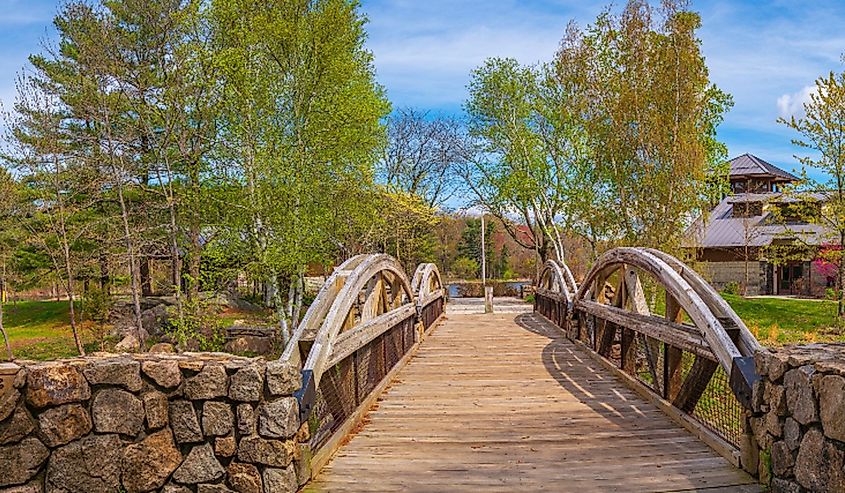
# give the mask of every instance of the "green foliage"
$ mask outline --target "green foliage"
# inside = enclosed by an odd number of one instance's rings
[[[458,257],[452,264],[452,268],[451,275],[461,279],[469,279],[476,278],[480,269],[480,265],[476,260],[465,257]]]
[[[97,324],[104,324],[108,322],[110,314],[114,304],[112,296],[106,291],[96,287],[91,287],[84,295],[81,302],[82,314]]]
[[[466,106],[472,135],[478,139],[479,155],[468,181],[482,205],[501,217],[515,213],[526,221],[541,259],[547,249],[564,250],[556,227],[583,237],[595,247],[599,243],[617,242],[672,249],[678,247],[689,218],[706,209],[726,186],[726,147],[716,139],[716,129],[732,100],[710,82],[697,33],[701,23],[699,14],[686,10],[683,2],[667,1],[657,10],[644,1],[631,0],[618,16],[607,11],[583,31],[571,24],[553,62],[532,66],[522,66],[512,59],[491,58],[473,72]]]
[[[845,72],[837,73],[832,71],[816,80],[815,91],[811,92],[809,100],[803,104],[803,116],[797,118],[793,116],[788,120],[782,118],[778,120],[798,133],[799,137],[793,140],[793,144],[807,151],[807,155],[798,158],[803,166],[818,169],[827,179],[821,182],[813,182],[804,174],[805,187],[825,195],[824,206],[820,206],[810,197],[799,193],[801,201],[794,205],[803,209],[789,212],[807,221],[823,225],[834,233],[831,240],[841,246],[845,246],[845,133],[841,132],[845,124]],[[839,319],[845,320],[845,290],[842,285],[845,284],[845,262],[839,262],[837,275],[840,286],[840,295],[837,311]]]
[[[722,294],[733,295],[738,295],[740,292],[740,286],[738,282],[733,282],[733,281],[726,284],[721,291]]]
[[[838,300],[839,294],[838,290],[837,290],[833,288],[826,288],[825,293],[825,299],[833,301]]]
[[[459,243],[457,249],[460,258],[473,260],[476,270],[469,274],[465,272],[459,277],[466,278],[480,278],[481,274],[482,255],[481,238],[481,219],[468,218]],[[495,256],[493,236],[495,232],[496,225],[491,221],[486,221],[485,225],[484,240],[484,247],[487,265],[487,277],[490,278],[494,277],[493,272],[496,261]],[[462,264],[452,269],[465,269],[471,265],[464,261]]]
[[[182,350],[223,351],[225,343],[225,320],[220,318],[209,303],[195,299],[186,301],[183,307],[183,315],[180,319],[175,313],[171,313],[164,331]]]

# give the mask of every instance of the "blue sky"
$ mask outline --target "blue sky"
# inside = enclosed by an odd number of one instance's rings
[[[845,3],[841,1],[693,1],[691,6],[702,14],[703,26],[700,33],[712,80],[733,96],[735,104],[718,133],[728,146],[731,157],[748,151],[792,171],[797,165],[792,155],[799,151],[789,143],[794,134],[775,120],[800,110],[801,103],[819,75],[844,69],[840,58],[845,49]],[[362,8],[370,20],[368,46],[374,53],[379,78],[395,107],[412,106],[448,113],[459,113],[464,99],[470,70],[490,56],[511,56],[527,64],[551,59],[569,19],[584,25],[592,21],[607,2],[559,0],[362,0]],[[53,35],[50,22],[60,3],[53,0],[0,0],[0,100],[8,110],[14,98],[14,79],[30,52],[38,51],[40,41]]]

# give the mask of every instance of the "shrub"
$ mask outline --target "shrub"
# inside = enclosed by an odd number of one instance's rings
[[[176,313],[171,313],[164,331],[182,350],[216,351],[223,351],[225,343],[225,321],[219,318],[209,303],[198,300],[186,301],[183,305],[183,313],[181,319]]]
[[[839,299],[839,294],[837,290],[833,288],[827,288],[825,291],[825,299],[835,301]]]
[[[92,288],[87,291],[82,299],[81,305],[83,316],[92,322],[86,328],[97,345],[100,351],[104,350],[110,331],[107,326],[113,306],[113,299],[107,291],[97,288]]]
[[[739,283],[735,282],[729,282],[723,287],[722,292],[723,294],[736,295],[740,293],[740,287]]]
[[[110,294],[104,290],[97,288],[91,288],[85,294],[82,300],[82,310],[84,315],[89,319],[99,324],[103,324],[108,321],[113,305],[113,300]]]

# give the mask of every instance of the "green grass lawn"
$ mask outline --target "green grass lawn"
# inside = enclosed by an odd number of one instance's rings
[[[743,298],[739,296],[725,294],[723,296],[749,328],[764,345],[771,345],[829,341],[845,341],[845,330],[836,327],[836,302],[824,300],[771,298]]]
[[[763,344],[769,346],[786,344],[831,341],[845,342],[845,330],[836,328],[836,303],[832,301],[772,298],[743,298],[739,296],[725,294],[725,298]],[[10,337],[15,356],[21,359],[53,359],[77,355],[69,324],[67,301],[20,301],[16,304],[8,303],[4,305],[4,324]],[[243,319],[248,323],[255,322],[254,318],[266,318],[267,314],[258,315],[226,309],[218,316],[230,323],[238,319]],[[91,322],[80,322],[80,329],[87,352],[99,349],[90,330]],[[0,352],[0,358],[4,358],[4,352]]]
[[[16,303],[7,303],[3,305],[4,315],[4,325],[7,331],[16,358],[25,359],[49,359],[75,356],[77,353],[70,328],[67,301],[20,301]],[[89,340],[90,336],[86,328],[88,324],[80,323],[83,340]]]

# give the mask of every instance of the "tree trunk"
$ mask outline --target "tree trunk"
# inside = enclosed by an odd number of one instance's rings
[[[109,295],[111,294],[111,282],[110,273],[107,254],[101,253],[99,257],[100,279],[99,285],[101,290],[106,294]]]
[[[744,297],[748,295],[749,273],[749,250],[747,242],[744,248],[744,278],[743,293],[742,293]]]
[[[148,297],[153,295],[151,273],[150,258],[146,255],[141,255],[139,261],[140,262],[139,269],[139,273],[142,297]]]
[[[200,252],[201,248],[200,239],[200,229],[198,224],[195,222],[191,225],[189,234],[190,238],[190,252],[188,256],[188,263],[189,283],[187,293],[187,298],[192,301],[197,299],[200,291]]]
[[[8,360],[13,362],[14,358],[9,339],[3,323],[3,303],[5,302],[6,282],[5,275],[6,267],[4,263],[0,269],[0,332],[3,336]]]
[[[123,225],[130,273],[130,288],[135,321],[136,337],[142,347],[145,341],[140,300],[140,292],[138,266],[134,243],[129,222],[129,216],[123,192],[122,184],[119,182],[117,188],[119,201],[121,208],[121,217]],[[115,173],[116,178],[118,173]]]
[[[293,310],[292,317],[292,326],[294,330],[298,327],[300,317],[305,286],[304,285],[304,275],[300,274],[297,278],[297,286],[296,297]]]
[[[176,300],[177,310],[177,315],[181,321],[183,317],[182,284],[182,261],[179,250],[178,241],[178,228],[176,218],[175,206],[172,204],[173,200],[170,200],[171,203],[169,207],[170,219],[171,241],[170,247],[171,261],[171,279]]]

